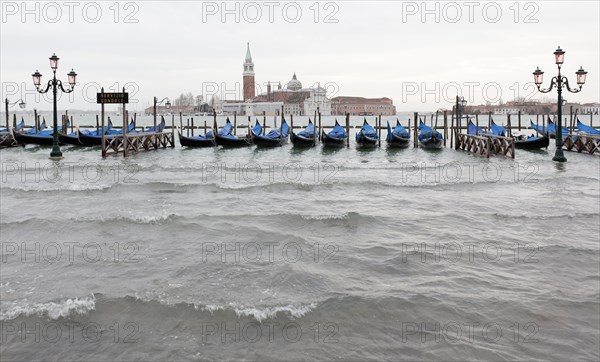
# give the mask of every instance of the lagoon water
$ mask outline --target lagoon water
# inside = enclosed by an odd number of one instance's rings
[[[102,159],[98,148],[63,147],[65,159],[59,165],[48,160],[49,148],[34,146],[1,150],[1,265],[0,295],[1,351],[3,360],[476,360],[599,360],[600,325],[600,157],[566,152],[567,164],[551,162],[554,147],[536,152],[517,150],[516,160],[497,157],[486,159],[447,148],[440,151],[374,149],[360,150],[352,143],[350,148],[297,150],[289,144],[276,149],[191,149],[177,148]],[[146,116],[139,125],[151,124]],[[92,124],[92,117],[79,123]],[[360,125],[362,116],[351,121]]]

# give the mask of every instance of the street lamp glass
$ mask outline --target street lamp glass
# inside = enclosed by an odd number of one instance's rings
[[[54,53],[53,56],[49,58],[51,67],[54,71],[55,70],[58,68],[58,63],[59,59]]]
[[[168,111],[171,107],[171,104],[169,100],[167,100],[165,104],[165,107]]]
[[[537,86],[540,86],[543,82],[543,76],[544,72],[539,69],[539,66],[533,73],[534,77],[534,81]]]
[[[25,102],[21,100],[19,103],[19,107],[22,109],[24,109],[26,105],[26,104]]]
[[[32,74],[34,86],[39,87],[41,83],[41,80],[42,74],[38,73],[40,72],[36,70],[37,71],[33,74]]]
[[[581,86],[585,83],[587,73],[581,66],[580,69],[576,72],[577,78],[577,84]]]
[[[555,61],[557,65],[559,65],[563,64],[564,60],[564,56],[565,52],[559,46],[555,52],[554,53],[555,57]]]
[[[70,83],[71,87],[74,87],[76,84],[76,79],[77,75],[74,71],[73,69],[67,74],[68,76],[69,85]]]

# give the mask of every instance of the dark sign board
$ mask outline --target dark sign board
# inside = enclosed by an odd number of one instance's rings
[[[97,93],[97,103],[100,104],[121,104],[128,103],[128,93]]]

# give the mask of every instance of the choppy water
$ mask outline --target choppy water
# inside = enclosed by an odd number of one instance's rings
[[[342,148],[297,150],[288,145],[274,149],[172,149],[101,160],[98,149],[63,148],[65,159],[58,167],[47,159],[50,148],[30,146],[2,151],[0,320],[2,360],[284,360],[599,360],[600,327],[600,157],[567,152],[568,163],[559,165],[550,160],[555,148],[536,152],[517,150],[516,160],[494,157],[486,159],[448,149],[439,151]]]

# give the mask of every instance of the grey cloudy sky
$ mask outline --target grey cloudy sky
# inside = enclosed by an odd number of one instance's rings
[[[60,108],[96,109],[95,94],[100,84],[109,92],[126,85],[132,99],[131,109],[140,110],[149,105],[153,96],[173,98],[184,92],[226,95],[228,99],[241,97],[242,66],[247,41],[251,43],[257,82],[280,81],[285,84],[295,72],[305,87],[319,82],[327,86],[331,95],[348,95],[392,98],[399,111],[433,110],[448,106],[458,91],[476,104],[510,100],[516,97],[541,98],[532,86],[532,73],[537,65],[546,72],[545,85],[556,72],[552,53],[559,44],[566,51],[564,73],[575,81],[574,73],[581,65],[590,73],[582,93],[565,95],[566,100],[578,102],[599,102],[600,10],[598,1],[399,2],[395,1],[258,1],[254,2],[168,1],[26,2],[2,1],[2,17],[0,37],[0,60],[2,96],[14,100],[25,98],[29,108],[52,109],[50,100],[35,96],[30,74],[39,69],[47,82],[51,73],[48,58],[54,51],[61,59],[58,72],[64,81],[71,67],[79,74],[79,85],[72,98],[61,97]]]

